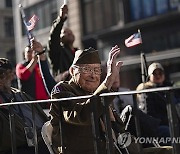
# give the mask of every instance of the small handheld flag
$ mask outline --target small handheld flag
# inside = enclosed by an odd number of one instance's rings
[[[27,30],[29,31],[33,30],[36,24],[39,19],[35,14],[34,14],[26,24]]]
[[[38,20],[39,20],[37,16],[35,15],[33,15],[27,23],[26,18],[22,4],[19,4],[20,12],[22,17],[23,23],[24,23],[27,36],[30,46],[31,44],[31,39],[35,38],[34,37],[31,31],[35,26]]]
[[[138,33],[136,33],[132,35],[128,38],[125,40],[125,43],[126,47],[130,47],[135,46],[142,43],[142,40],[140,32],[138,29]]]

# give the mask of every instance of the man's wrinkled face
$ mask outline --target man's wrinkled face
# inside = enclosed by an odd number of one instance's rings
[[[157,84],[162,84],[164,82],[165,78],[164,71],[161,70],[161,69],[158,69],[154,70],[154,71],[150,76],[150,81]]]
[[[77,84],[84,90],[90,92],[94,92],[100,84],[101,69],[101,65],[99,64],[81,64],[73,66],[72,71],[72,77],[76,84]]]

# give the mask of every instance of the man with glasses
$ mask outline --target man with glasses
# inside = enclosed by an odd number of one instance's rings
[[[64,151],[67,154],[95,154],[94,145],[94,138],[92,133],[91,112],[91,102],[95,101],[97,112],[97,118],[99,119],[100,133],[102,137],[100,140],[100,149],[102,154],[106,153],[104,130],[105,129],[102,116],[103,112],[103,106],[99,97],[98,99],[91,101],[88,99],[74,100],[64,101],[56,103],[52,103],[50,113],[52,117],[51,122],[53,129],[52,138],[53,148],[56,154],[62,153],[62,147],[60,138],[59,123],[59,104],[63,105],[62,106],[62,112],[63,116],[62,120]],[[100,85],[101,75],[101,62],[98,53],[98,51],[92,48],[81,50],[76,51],[74,60],[72,65],[69,70],[70,74],[72,78],[69,82],[61,82],[56,85],[53,89],[51,95],[53,99],[69,97],[91,95],[89,94],[97,95],[103,92],[109,92],[115,80],[119,73],[122,63],[121,61],[116,62],[116,58],[120,52],[120,48],[116,45],[111,49],[107,63],[107,74],[103,82]],[[132,143],[128,148],[131,152],[129,153],[137,153],[139,152],[136,145],[133,148]],[[111,109],[109,107],[110,119],[112,123],[117,122],[113,114]],[[123,127],[120,127],[121,131],[123,131]]]

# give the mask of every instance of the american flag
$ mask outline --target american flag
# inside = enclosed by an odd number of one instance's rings
[[[30,19],[26,24],[27,30],[29,31],[33,30],[36,24],[39,19],[36,15],[33,15]]]
[[[137,33],[136,33],[132,35],[128,38],[125,40],[125,43],[126,47],[131,47],[142,43],[142,41],[140,32],[139,32]]]

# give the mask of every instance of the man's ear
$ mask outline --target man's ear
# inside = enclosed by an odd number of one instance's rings
[[[70,67],[69,70],[70,75],[73,77],[74,77],[80,72],[76,69],[78,68],[72,67]]]
[[[70,67],[69,70],[70,75],[73,76],[74,71],[73,67]]]

